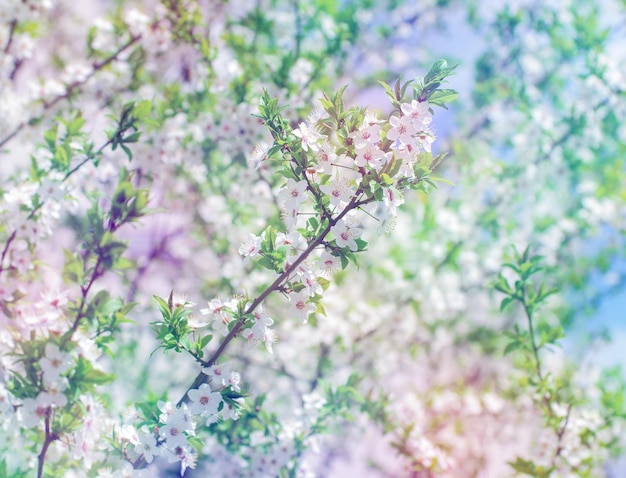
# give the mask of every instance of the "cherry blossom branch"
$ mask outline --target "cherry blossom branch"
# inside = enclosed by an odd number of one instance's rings
[[[529,305],[525,299],[528,295],[527,289],[526,285],[522,285],[522,291],[524,300],[522,303],[527,320],[528,325],[531,344],[533,352],[536,372],[539,379],[542,383],[544,381],[544,377],[542,373],[540,360],[539,355],[539,347],[536,342],[534,322],[533,321],[533,314]]]
[[[51,443],[58,438],[51,434],[50,423],[51,408],[49,407],[46,412],[44,422],[45,432],[45,436],[41,451],[39,454],[37,459],[38,461],[37,478],[43,478],[43,469],[47,452],[48,449]]]
[[[141,39],[141,35],[133,35],[129,40],[110,56],[103,60],[92,65],[92,70],[84,79],[75,81],[66,86],[66,92],[48,101],[43,101],[43,106],[44,112],[50,109],[59,102],[68,98],[74,91],[78,89],[86,83],[102,69],[117,59],[125,51]],[[14,130],[5,137],[0,140],[0,149],[18,134],[22,130],[28,125],[33,123],[44,115],[40,115],[21,122],[16,126]]]
[[[9,33],[7,41],[3,51],[3,53],[7,54],[9,50],[12,43],[17,25],[17,20],[13,20],[10,22],[9,29]]]
[[[314,391],[318,385],[323,376],[323,369],[325,360],[327,359],[330,353],[330,346],[324,343],[321,343],[319,349],[319,355],[317,360],[317,364],[314,377],[310,380],[309,387],[310,391]]]
[[[70,170],[65,175],[60,183],[64,182],[88,162],[103,152],[105,148],[111,144],[116,136],[122,133],[129,128],[118,128],[114,134],[94,153],[90,155],[86,155],[86,157]],[[0,257],[0,274],[9,268],[4,268],[4,262],[10,248],[11,243],[15,240],[17,233],[17,228],[10,235],[6,242]],[[26,218],[26,220],[32,219],[37,212],[42,208],[46,200],[42,200],[29,214]]]
[[[357,200],[362,192],[358,189],[353,198],[343,211],[334,218],[328,217],[328,223],[324,229],[320,234],[295,261],[276,278],[274,282],[263,291],[247,308],[242,317],[238,318],[236,323],[210,358],[204,362],[204,367],[209,367],[215,364],[230,343],[241,330],[245,323],[245,317],[255,311],[258,306],[273,292],[277,290],[308,257],[317,247],[321,245],[333,226],[335,225],[352,210],[370,202],[373,199]],[[196,377],[177,404],[178,408],[189,401],[188,391],[198,388],[209,380],[209,376],[201,371]]]
[[[81,300],[76,315],[76,317],[69,331],[65,333],[60,343],[59,348],[62,349],[72,338],[79,326],[81,322],[87,315],[87,296],[95,281],[103,275],[105,271],[101,268],[102,264],[101,256],[98,257],[91,276],[87,285],[83,285],[80,287],[81,293]]]
[[[558,457],[562,455],[563,449],[563,440],[571,415],[573,407],[573,403],[569,403],[567,409],[566,415],[564,419],[562,424],[559,429],[557,435],[558,446],[552,461],[552,466],[556,469],[557,461]]]
[[[1,273],[5,270],[4,265],[3,265],[11,244],[15,238],[18,230],[14,230],[9,237],[7,241],[0,257],[0,273]],[[30,216],[29,214],[29,218],[32,217],[32,212]]]

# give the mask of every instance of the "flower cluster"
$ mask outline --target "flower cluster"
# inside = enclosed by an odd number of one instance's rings
[[[207,376],[208,383],[202,383],[198,388],[190,389],[187,394],[190,404],[182,403],[179,407],[171,402],[158,401],[157,405],[159,414],[151,414],[151,408],[147,406],[142,407],[140,412],[136,410],[128,414],[128,423],[118,431],[117,438],[121,451],[128,462],[136,464],[142,462],[149,465],[158,457],[166,457],[170,463],[179,462],[181,477],[188,468],[195,468],[198,455],[192,441],[198,428],[204,429],[215,423],[238,419],[243,400],[240,395],[240,375],[225,364],[205,368],[201,371]]]
[[[430,145],[435,138],[430,128],[432,110],[424,93],[434,94],[430,84],[437,78],[437,85],[454,70],[444,62],[438,62],[425,78],[425,85],[414,85],[414,100],[402,101],[410,82],[402,86],[396,83],[395,92],[386,86],[389,96],[396,108],[387,119],[380,119],[375,112],[364,109],[345,110],[340,92],[332,98],[326,97],[322,100],[323,112],[317,112],[306,122],[302,122],[292,131],[277,110],[277,101],[265,96],[261,108],[261,116],[269,127],[275,141],[265,154],[268,159],[280,151],[285,160],[282,170],[288,180],[276,195],[283,209],[283,219],[286,231],[277,233],[270,227],[259,236],[251,234],[238,250],[246,262],[260,255],[260,264],[279,275],[273,287],[286,294],[291,304],[289,315],[306,323],[310,315],[318,310],[321,297],[328,284],[328,273],[346,265],[356,252],[364,250],[367,243],[361,239],[363,229],[358,210],[365,210],[380,223],[387,224],[395,219],[397,207],[403,203],[402,191],[410,187],[423,187],[433,166],[442,158],[432,158]],[[265,342],[267,326],[246,335]],[[251,313],[259,304],[254,302],[246,313]]]

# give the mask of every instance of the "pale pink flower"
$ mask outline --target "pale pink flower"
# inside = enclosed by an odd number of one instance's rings
[[[289,178],[285,186],[280,190],[279,195],[280,198],[285,201],[285,206],[287,210],[294,208],[298,210],[299,204],[307,199],[306,191],[307,187],[307,183],[306,180],[301,180],[296,182],[293,178]]]
[[[212,390],[217,390],[226,387],[231,384],[231,378],[233,373],[237,373],[232,370],[230,364],[226,363],[219,364],[214,364],[213,366],[204,368],[202,370],[203,373],[209,376],[210,380],[209,381],[212,386]]]
[[[387,132],[387,139],[394,141],[399,140],[405,145],[414,142],[413,137],[418,131],[413,124],[409,116],[405,116],[399,117],[395,116],[391,116],[389,120],[391,127]]]
[[[374,145],[369,143],[364,147],[357,151],[357,155],[354,162],[357,166],[362,167],[368,166],[375,170],[379,170],[384,163],[385,157],[384,152]]]
[[[294,251],[295,252],[300,251],[304,251],[308,244],[305,238],[297,231],[293,231],[287,234],[281,232],[277,234],[276,239],[276,247],[286,246],[288,252]]]
[[[262,342],[263,342],[267,351],[271,354],[273,353],[273,349],[272,347],[273,343],[277,342],[278,339],[274,330],[269,328],[270,327],[265,327],[264,334],[262,338]]]
[[[240,415],[239,407],[230,403],[224,402],[224,406],[219,415],[224,419],[228,419],[237,420]],[[244,398],[237,398],[232,400],[236,403],[243,404]]]
[[[301,139],[302,147],[304,151],[308,151],[310,148],[313,152],[318,151],[319,147],[318,141],[322,138],[314,129],[310,128],[305,123],[301,122],[298,129],[293,130],[293,134]]]
[[[164,425],[159,428],[159,434],[166,442],[168,448],[175,448],[179,446],[183,447],[187,445],[187,437],[184,432],[184,428],[181,423],[175,421],[171,421],[173,422]]]
[[[328,174],[332,173],[332,166],[337,162],[337,156],[333,150],[331,145],[327,143],[323,143],[320,147],[318,151],[315,156],[317,161],[317,164],[322,171]]]
[[[43,423],[44,418],[46,417],[50,409],[49,404],[46,403],[45,398],[40,394],[36,399],[30,398],[23,399],[19,411],[22,424],[25,428],[33,428]]]
[[[402,145],[396,152],[397,159],[401,160],[402,164],[398,172],[398,175],[404,177],[411,178],[415,177],[414,166],[417,162],[417,154],[418,150],[417,145],[407,144],[409,145]]]
[[[421,131],[416,134],[416,138],[419,143],[426,152],[431,152],[431,146],[435,139],[435,134],[430,130],[426,129]]]
[[[411,103],[405,103],[401,104],[401,110],[403,114],[409,117],[414,127],[419,130],[424,126],[426,126],[432,122],[432,116],[429,111],[430,105],[426,102],[419,102],[413,99]]]
[[[60,408],[65,406],[68,401],[67,396],[62,392],[67,388],[68,382],[66,378],[62,377],[53,382],[49,382],[45,380],[46,389],[40,393],[38,397],[43,404],[53,407]]]
[[[237,307],[237,299],[232,299],[225,301],[219,298],[215,298],[208,302],[209,307],[200,310],[200,313],[204,315],[213,315],[213,329],[219,332],[224,336],[228,334],[228,325],[233,319],[233,312]]]
[[[349,136],[353,139],[354,148],[358,149],[362,148],[369,144],[378,142],[379,138],[373,135],[371,130],[367,127],[363,128],[363,127],[353,133]]]
[[[0,282],[0,302],[8,302],[12,301],[14,297],[13,295],[16,290],[16,286],[12,284],[7,284]]]
[[[339,257],[333,255],[327,251],[324,251],[320,257],[319,265],[323,273],[327,275],[331,275],[339,269],[341,265],[341,262]]]
[[[14,409],[10,399],[12,398],[9,393],[4,386],[0,384],[0,415],[4,415],[3,419],[6,418],[8,414],[12,414]]]
[[[321,191],[329,196],[330,203],[334,206],[340,206],[342,201],[345,203],[349,202],[354,192],[348,180],[344,178],[333,178],[327,183],[320,186]]]
[[[323,288],[315,278],[311,275],[303,277],[301,283],[304,285],[308,295],[310,296],[319,295],[323,295]]]
[[[189,315],[187,318],[188,326],[194,329],[198,329],[206,327],[211,323],[207,320],[204,320],[200,318],[195,315]]]
[[[153,434],[144,432],[140,432],[138,436],[139,442],[134,449],[135,453],[143,457],[146,463],[151,464],[155,456],[159,456],[160,453],[159,448],[157,445],[156,439]]]
[[[188,295],[186,293],[178,292],[173,292],[172,297],[172,305],[174,309],[179,308],[191,308],[195,306],[195,303],[187,300]]]
[[[68,353],[60,351],[57,345],[51,343],[47,343],[44,350],[44,354],[39,363],[44,376],[44,380],[47,382],[54,382],[64,373],[69,369],[72,363],[71,357]]]
[[[356,240],[361,234],[362,230],[358,227],[350,226],[343,220],[341,220],[331,228],[331,232],[335,237],[336,243],[338,247],[342,247],[349,246],[350,250],[354,251],[358,250],[358,246]]]
[[[297,206],[289,208],[284,212],[281,215],[285,224],[285,225],[288,230],[292,230],[296,227],[299,214],[299,209]]]
[[[168,401],[164,402],[159,400],[157,403],[157,406],[161,412],[159,416],[159,422],[165,423],[168,421],[170,416],[176,412],[176,408],[173,403]]]
[[[370,132],[370,137],[376,142],[380,139],[381,125],[384,121],[378,118],[375,112],[369,110],[365,115],[363,122],[363,124],[360,129],[365,129]]]
[[[271,326],[274,322],[272,318],[268,316],[268,315],[264,310],[262,306],[259,306],[253,313],[254,318],[255,322],[254,326]]]
[[[24,241],[15,241],[14,246],[11,250],[11,266],[18,270],[21,274],[25,274],[26,271],[34,268],[33,260],[31,252],[28,250],[27,245]]]
[[[251,258],[257,256],[261,250],[262,237],[249,233],[247,240],[242,243],[238,250],[239,254],[243,256],[243,265],[247,264]]]
[[[41,300],[35,304],[36,307],[42,309],[56,312],[60,316],[63,312],[63,308],[68,304],[68,299],[69,291],[66,290],[62,291],[51,290],[47,290],[41,293]]]
[[[194,414],[205,416],[217,414],[219,405],[223,402],[222,395],[218,392],[213,392],[208,384],[204,383],[197,389],[193,389],[188,392],[189,399],[191,400],[190,411]]]
[[[267,159],[267,154],[270,148],[270,144],[264,142],[262,143],[256,144],[249,158],[249,162],[250,166],[254,168],[254,170],[258,170],[265,159]]]
[[[215,298],[207,302],[210,307],[206,308],[200,309],[200,314],[205,315],[211,314],[220,315],[225,314],[229,306],[228,302],[224,302],[221,298]]]
[[[307,291],[304,289],[299,292],[293,292],[289,294],[289,298],[291,302],[291,307],[289,313],[289,315],[298,319],[302,321],[302,323],[307,323],[308,317],[311,313],[315,312],[316,308],[315,304],[308,302],[309,296]]]
[[[194,469],[196,466],[198,457],[192,446],[179,446],[174,448],[173,453],[169,458],[169,462],[180,461],[180,476],[183,476],[188,468]]]
[[[396,190],[392,185],[383,189],[383,201],[385,205],[389,210],[392,215],[395,215],[397,211],[397,207],[404,203],[404,199],[399,191]]]

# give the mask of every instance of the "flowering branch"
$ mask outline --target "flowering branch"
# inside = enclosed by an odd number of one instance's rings
[[[74,91],[78,89],[90,80],[95,74],[114,61],[124,52],[129,48],[135,44],[141,39],[141,35],[131,35],[128,41],[121,46],[113,53],[102,61],[96,62],[92,65],[92,69],[83,79],[74,81],[66,86],[66,91],[62,94],[57,95],[52,100],[44,101],[42,105],[45,112],[61,101],[69,98]],[[6,136],[0,140],[0,149],[5,145],[23,129],[28,125],[37,121],[42,116],[37,116],[21,122]]]
[[[45,462],[46,453],[51,443],[57,439],[58,437],[51,433],[50,424],[52,409],[48,407],[44,420],[44,441],[40,452],[37,458],[38,467],[37,468],[37,478],[43,478],[43,470]]]
[[[281,274],[276,278],[274,282],[263,291],[248,307],[243,316],[239,318],[234,326],[223,340],[218,348],[211,356],[208,360],[203,363],[203,367],[209,367],[216,363],[229,344],[236,336],[240,332],[246,321],[245,317],[253,313],[271,293],[278,290],[319,245],[321,245],[330,232],[331,228],[346,215],[349,211],[365,204],[368,201],[363,201],[359,202],[354,198],[351,203],[335,218],[329,220],[327,225],[323,231],[293,263]],[[204,383],[208,382],[209,376],[201,371],[196,377],[181,399],[177,402],[177,407],[189,402],[189,391],[197,388]]]
[[[56,170],[60,170],[65,173],[59,183],[63,183],[89,162],[95,162],[99,159],[106,148],[110,146],[114,149],[118,146],[124,149],[127,155],[132,156],[126,144],[136,142],[139,138],[138,126],[141,122],[146,121],[151,109],[150,101],[143,101],[136,104],[131,102],[125,105],[115,127],[109,133],[109,139],[96,150],[90,147],[82,160],[72,167],[59,163],[55,163],[46,171],[40,172],[41,176],[46,177]],[[85,122],[79,117],[65,124],[70,125],[67,133],[61,142],[70,146],[74,140],[84,140],[84,136],[81,130]],[[14,229],[9,236],[0,256],[0,274],[7,269],[4,264],[12,242],[16,239],[18,230]],[[57,145],[57,126],[49,131],[53,133],[47,137],[47,142],[52,154],[62,147]],[[40,198],[26,217],[26,221],[33,220],[36,214],[46,203],[46,199]],[[131,129],[134,133],[130,136],[125,138],[125,133]],[[77,125],[76,129],[72,125]]]
[[[12,43],[17,25],[17,20],[12,20],[9,25],[9,32],[7,40],[4,49],[4,54],[8,53]]]

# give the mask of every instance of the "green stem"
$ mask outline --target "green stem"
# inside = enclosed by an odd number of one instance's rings
[[[522,291],[523,297],[521,301],[527,318],[531,342],[535,363],[535,368],[540,381],[543,381],[543,375],[541,369],[539,354],[539,348],[536,343],[532,312],[527,303],[527,292],[525,283],[522,287]]]

